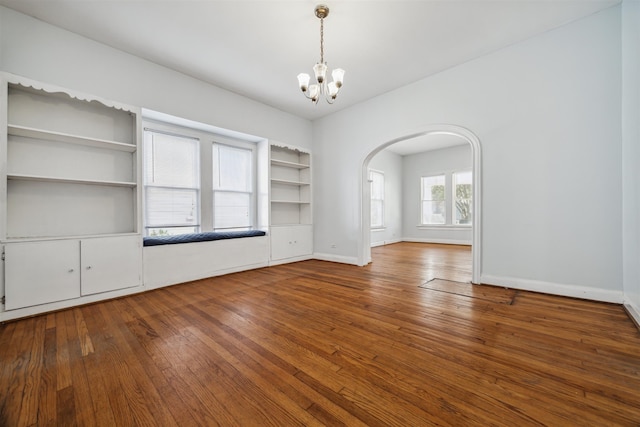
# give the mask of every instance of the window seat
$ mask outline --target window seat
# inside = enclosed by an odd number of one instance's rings
[[[260,230],[248,230],[246,231],[220,232],[206,232],[164,236],[151,236],[143,238],[143,246],[153,246],[179,244],[185,243],[200,242],[229,239],[235,239],[248,237],[265,236],[267,232]]]

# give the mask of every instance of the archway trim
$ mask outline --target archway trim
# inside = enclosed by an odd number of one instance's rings
[[[370,234],[370,189],[368,183],[368,169],[371,159],[383,149],[398,142],[424,136],[442,134],[446,134],[461,137],[469,143],[472,149],[473,207],[472,219],[473,223],[472,238],[472,283],[479,284],[481,275],[482,229],[482,175],[481,146],[479,138],[471,131],[461,126],[449,124],[433,124],[414,132],[409,133],[385,142],[380,145],[368,154],[362,162],[362,168],[360,188],[361,202],[360,210],[361,214],[361,236],[358,243],[358,264],[362,266],[371,262]]]

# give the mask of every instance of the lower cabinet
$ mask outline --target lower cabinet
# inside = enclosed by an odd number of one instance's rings
[[[51,241],[5,244],[5,309],[10,310],[80,297],[80,240]]]
[[[303,257],[312,254],[313,248],[312,239],[313,241],[313,231],[311,225],[290,225],[286,226],[271,226],[271,260],[281,260],[291,258]]]
[[[141,285],[141,240],[139,236],[124,236],[120,237],[85,239],[81,240],[81,296],[105,292]]]
[[[5,248],[5,309],[9,310],[83,297],[84,296],[141,285],[141,240],[139,236],[118,236],[93,238],[13,243],[6,243]]]

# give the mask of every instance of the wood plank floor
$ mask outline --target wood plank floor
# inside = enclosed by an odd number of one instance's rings
[[[244,272],[161,289],[137,295],[12,322],[0,326],[0,426],[56,425],[111,426],[293,426],[300,425],[391,426],[468,425],[491,426],[640,426],[640,334],[620,306],[463,283],[470,279],[470,250],[464,247],[403,243],[373,248],[374,263],[364,268],[314,260]]]

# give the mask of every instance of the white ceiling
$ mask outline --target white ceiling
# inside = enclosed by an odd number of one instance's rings
[[[318,0],[276,1],[110,0],[0,0],[0,4],[63,28],[301,117],[315,119],[363,101],[477,57],[617,4],[620,0],[455,0],[403,1],[326,0],[331,12],[325,20],[325,58],[330,68],[346,69],[344,86],[335,104],[314,106],[302,96],[297,86],[296,75],[301,72],[312,73],[311,67],[319,60],[319,20],[313,15]]]

